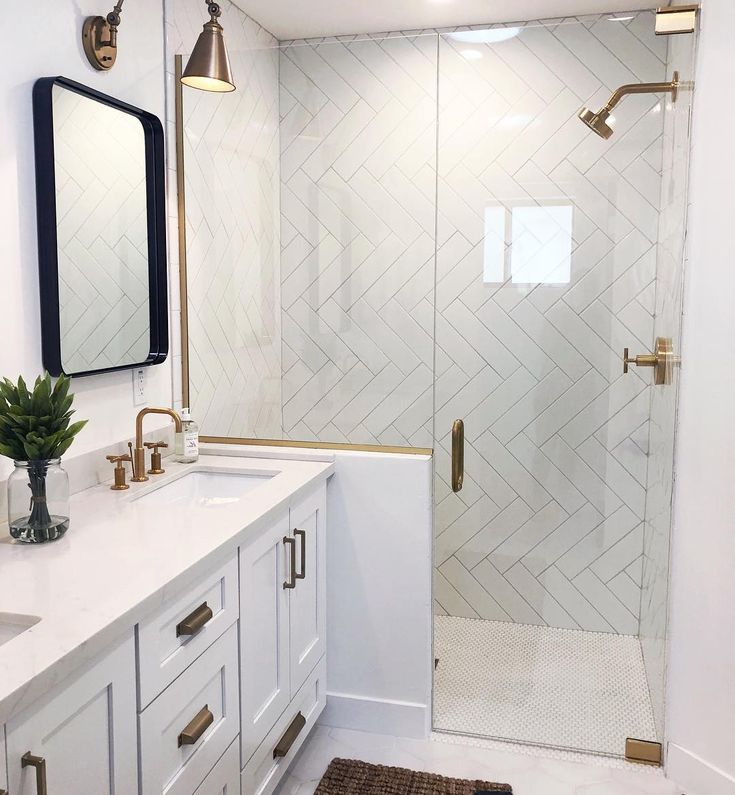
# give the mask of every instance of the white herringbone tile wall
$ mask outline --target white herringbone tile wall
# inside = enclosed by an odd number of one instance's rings
[[[150,354],[148,276],[148,239],[146,205],[145,140],[142,124],[135,118],[58,86],[53,89],[60,314],[61,353],[65,372],[76,373],[144,362]]]
[[[634,635],[638,633],[650,406],[650,371],[622,373],[622,350],[649,351],[652,344],[664,115],[661,96],[644,95],[625,101],[616,111],[615,136],[607,142],[594,135],[575,118],[580,106],[600,107],[619,84],[665,79],[667,41],[655,38],[652,14],[641,12],[619,22],[606,15],[517,27],[507,39],[487,44],[461,33],[443,35],[440,42],[437,309],[437,451],[436,594],[439,610],[455,615]],[[455,417],[465,418],[467,443],[465,489],[455,496],[449,486],[450,428]]]
[[[654,37],[652,13],[642,12],[611,20],[607,15],[469,32],[317,40],[284,47],[281,58],[281,123],[284,433],[292,438],[428,446],[436,427],[436,596],[438,613],[637,635],[640,607],[650,396],[648,372],[622,375],[622,348],[646,352],[652,346],[664,106],[660,96],[629,97],[617,112],[615,137],[607,143],[588,132],[575,116],[582,104],[598,107],[619,84],[664,79],[667,41]],[[467,437],[465,487],[458,496],[449,487],[449,430],[455,417],[465,418]]]
[[[236,6],[224,0],[222,20],[238,91],[222,95],[184,88],[184,104],[190,379],[192,412],[206,435],[271,438],[281,438],[281,319],[280,306],[278,58],[277,40]],[[196,0],[167,0],[169,52],[187,55],[206,22],[206,8]]]
[[[435,203],[437,36],[351,37],[294,43],[281,51],[282,304],[283,308],[283,424],[287,438],[432,447],[433,313]]]

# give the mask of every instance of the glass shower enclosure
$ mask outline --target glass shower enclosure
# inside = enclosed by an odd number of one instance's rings
[[[181,111],[186,165],[187,387],[194,414],[207,436],[435,449],[435,730],[623,756],[627,739],[662,741],[670,526],[695,36],[655,36],[653,12],[632,12],[478,27],[279,42],[246,16],[228,34],[233,64],[245,87],[229,98],[187,91]],[[621,85],[673,81],[678,71],[678,91],[627,95],[611,113],[612,137],[603,139],[577,117],[584,105],[597,112]],[[461,489],[453,482],[453,426],[464,421],[464,476]],[[173,5],[182,31],[188,23],[185,0]]]

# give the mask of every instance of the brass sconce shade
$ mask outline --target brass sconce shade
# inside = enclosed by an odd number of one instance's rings
[[[212,18],[205,25],[197,41],[181,78],[182,83],[190,87],[213,92],[230,92],[236,90],[223,33],[223,29],[217,20],[222,11],[217,3],[209,2],[207,7]]]

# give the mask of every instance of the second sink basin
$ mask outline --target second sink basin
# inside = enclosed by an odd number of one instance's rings
[[[0,646],[12,640],[39,622],[40,618],[33,616],[5,613],[0,613]]]
[[[276,473],[266,473],[246,474],[230,472],[219,472],[194,471],[185,474],[139,497],[136,501],[161,503],[184,502],[205,506],[213,506],[231,504],[240,500],[259,486],[269,481]]]

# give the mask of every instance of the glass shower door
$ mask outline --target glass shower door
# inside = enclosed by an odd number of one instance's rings
[[[451,32],[440,36],[436,319],[435,448],[436,452],[435,633],[436,658],[434,729],[622,756],[627,737],[657,741],[661,728],[674,428],[676,407],[688,156],[688,115],[691,91],[680,91],[676,103],[660,93],[630,96],[615,110],[614,134],[608,141],[595,135],[576,118],[581,106],[602,107],[614,89],[623,84],[670,80],[675,69],[691,81],[693,37],[655,37],[653,13],[641,12]],[[656,386],[646,358],[623,369],[624,349],[632,356],[654,353],[657,336],[670,341],[666,384]],[[455,493],[451,479],[452,425],[459,418],[465,427],[463,487]]]

